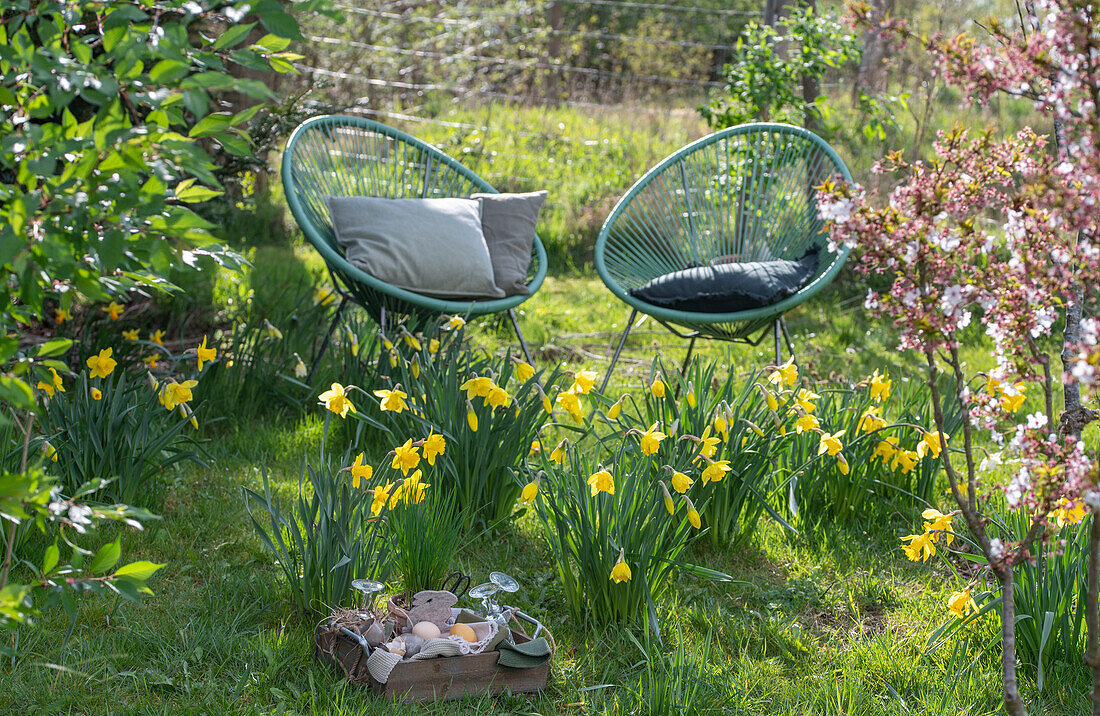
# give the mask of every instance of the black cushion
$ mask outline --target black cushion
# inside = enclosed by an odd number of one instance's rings
[[[794,294],[807,283],[817,270],[820,247],[813,246],[798,260],[775,260],[763,262],[733,263],[691,267],[657,277],[642,286],[628,291],[633,297],[662,308],[699,313],[728,313],[770,306]]]

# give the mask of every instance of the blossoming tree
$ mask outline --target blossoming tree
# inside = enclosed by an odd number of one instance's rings
[[[965,419],[960,442],[940,454],[957,510],[1000,586],[1006,711],[1011,714],[1026,713],[1017,689],[1014,621],[1013,569],[1027,558],[1030,546],[1050,533],[1051,514],[1100,509],[1095,455],[1089,455],[1080,437],[1083,427],[1098,414],[1081,402],[1081,388],[1094,399],[1100,378],[1097,322],[1081,319],[1083,309],[1100,298],[1097,202],[1100,198],[1100,114],[1096,113],[1100,92],[1100,37],[1095,5],[1080,0],[1046,0],[1019,28],[988,22],[992,42],[984,44],[967,36],[920,38],[902,21],[889,21],[880,29],[904,41],[920,43],[937,58],[940,74],[979,103],[998,92],[1034,99],[1037,109],[1055,119],[1055,141],[1028,129],[1009,137],[957,128],[940,134],[931,160],[908,163],[896,152],[875,166],[875,172],[899,171],[905,177],[882,203],[855,185],[826,184],[821,208],[833,241],[862,249],[861,270],[893,279],[887,290],[868,293],[866,308],[891,319],[900,332],[900,347],[922,354],[933,399],[940,444],[946,445],[939,378],[952,376]],[[1100,520],[1093,519],[1088,602],[1088,661],[1093,671],[1093,714],[1100,714],[1100,650],[1097,605],[1100,564]],[[983,375],[970,372],[960,355],[961,334],[973,322],[980,323],[992,342],[997,366]],[[994,493],[1001,493],[1009,508],[1025,513],[1029,527],[1021,540],[994,531],[988,518]],[[933,519],[906,549],[912,559],[923,558],[951,537],[949,520]],[[1062,371],[1052,364],[1048,341],[1062,314],[1066,316]],[[1000,461],[1012,462],[1007,484],[994,483],[989,474]],[[968,590],[952,597],[951,611],[966,613],[969,602]],[[866,4],[849,7],[856,21],[870,22]],[[1055,414],[1055,388],[1062,383],[1066,410]],[[978,444],[984,431],[1001,450],[989,451]],[[1023,410],[1026,395],[1038,396],[1038,409]]]

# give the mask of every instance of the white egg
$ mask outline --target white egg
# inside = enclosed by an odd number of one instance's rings
[[[412,628],[412,633],[417,636],[426,641],[431,639],[440,637],[441,633],[439,628],[435,624],[425,621],[416,623]]]

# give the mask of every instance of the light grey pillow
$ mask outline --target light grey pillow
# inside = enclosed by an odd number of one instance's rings
[[[326,197],[330,216],[337,240],[345,250],[347,260],[370,275],[392,286],[441,297],[484,298],[502,298],[506,294],[493,282],[493,269],[482,228],[479,202],[471,198],[390,199],[368,197]]]
[[[482,201],[481,216],[482,226],[492,263],[495,284],[509,296],[521,294],[531,295],[525,282],[532,255],[532,248],[539,212],[547,196],[546,190],[528,193],[498,194],[476,193],[471,196]]]

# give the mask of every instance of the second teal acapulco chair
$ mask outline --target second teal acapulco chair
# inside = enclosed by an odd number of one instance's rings
[[[396,129],[365,118],[333,115],[310,118],[294,130],[288,141],[282,163],[282,179],[290,210],[306,237],[324,259],[341,300],[313,364],[310,379],[328,345],[330,336],[349,300],[362,306],[379,324],[385,335],[387,317],[402,316],[424,317],[446,313],[465,317],[507,312],[527,360],[532,360],[513,310],[536,292],[543,282],[547,271],[547,253],[537,235],[533,237],[532,258],[525,283],[531,295],[515,295],[493,300],[448,300],[424,295],[388,285],[348,262],[331,225],[325,197],[365,196],[387,198],[424,198],[467,197],[474,193],[498,193],[494,187],[455,160],[430,145]]]
[[[830,254],[823,221],[818,215],[815,187],[834,175],[850,181],[851,174],[835,151],[822,139],[808,130],[784,124],[754,123],[729,128],[701,138],[672,154],[638,180],[615,206],[603,226],[594,248],[597,272],[609,289],[632,309],[602,385],[607,384],[638,313],[648,314],[679,337],[691,338],[685,367],[698,337],[758,344],[774,329],[777,364],[780,357],[780,335],[785,336],[789,351],[794,352],[782,315],[820,291],[836,277],[848,254],[846,246]],[[688,268],[728,262],[764,262],[779,259],[797,259],[813,246],[821,247],[816,271],[797,292],[771,305],[730,313],[689,312],[657,306],[630,294],[654,279]]]

